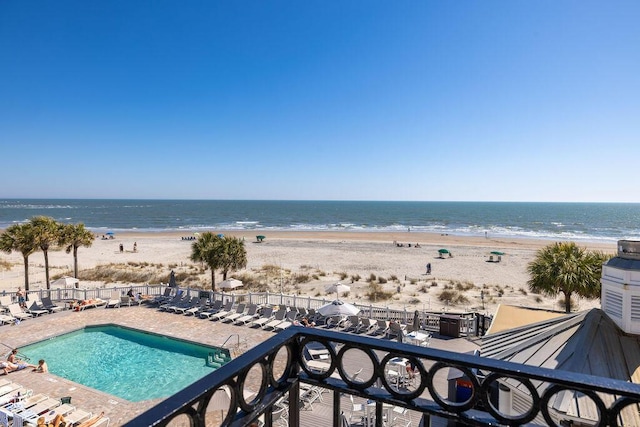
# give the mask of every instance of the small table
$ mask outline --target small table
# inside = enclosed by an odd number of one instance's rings
[[[428,346],[431,335],[432,334],[428,333],[417,331],[413,331],[405,336],[411,343],[420,346]]]

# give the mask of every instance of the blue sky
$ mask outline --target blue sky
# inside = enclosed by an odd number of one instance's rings
[[[640,154],[640,2],[634,1],[293,1],[57,1],[0,3],[0,147],[3,159],[0,198],[107,198],[548,201],[640,202],[634,171]]]

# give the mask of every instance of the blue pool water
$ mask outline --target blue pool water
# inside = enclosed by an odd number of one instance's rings
[[[225,350],[195,344],[159,335],[117,326],[104,326],[90,327],[20,348],[21,353],[30,358],[35,365],[39,359],[45,359],[51,373],[78,383],[134,402],[151,399],[168,397],[215,370],[215,366],[211,366],[212,353],[221,354],[229,360]]]

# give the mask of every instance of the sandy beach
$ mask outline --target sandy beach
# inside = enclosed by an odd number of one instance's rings
[[[273,273],[267,280],[268,291],[330,298],[334,296],[325,292],[326,286],[337,281],[351,285],[351,291],[340,296],[343,300],[412,310],[443,311],[476,310],[492,314],[500,303],[558,310],[557,298],[548,298],[528,293],[526,268],[538,249],[552,242],[541,240],[495,238],[490,236],[468,237],[411,232],[397,233],[345,232],[284,232],[264,231],[238,232],[217,230],[215,232],[245,238],[248,263],[247,268],[229,276],[250,276],[266,269]],[[99,236],[90,248],[80,248],[78,254],[80,278],[84,271],[100,266],[143,269],[149,265],[169,275],[170,270],[192,272],[198,267],[188,259],[193,241],[182,238],[194,236],[189,233],[120,233],[113,239],[102,240]],[[13,291],[24,284],[24,268],[21,253],[0,254],[4,268],[0,273],[0,290]],[[52,279],[61,275],[72,275],[73,256],[60,250],[49,252],[50,275]],[[44,259],[42,252],[37,252],[29,257],[30,290],[45,288]],[[371,301],[366,295],[370,289],[368,279],[373,275],[390,297],[383,301]],[[463,296],[458,303],[443,303],[438,296],[446,288],[456,290]],[[95,281],[83,280],[80,287],[123,286],[129,284],[115,280]],[[616,244],[585,243],[580,246],[615,254]],[[200,273],[198,283],[210,290],[210,274],[208,270]],[[599,306],[599,301],[578,300],[577,309],[584,309]],[[501,262],[490,262],[490,251],[502,251]],[[294,275],[309,277],[296,285],[286,279]],[[446,248],[453,256],[439,257],[438,249]],[[256,234],[266,235],[266,239],[261,243],[256,242]],[[426,264],[431,264],[431,274],[426,274]],[[218,282],[222,280],[220,273],[216,278]]]

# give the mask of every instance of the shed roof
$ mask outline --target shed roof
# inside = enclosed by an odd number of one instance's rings
[[[484,337],[481,349],[482,356],[540,367],[570,371],[633,382],[640,385],[640,337],[636,335],[626,335],[600,308],[566,315],[494,333]],[[557,410],[571,417],[593,419],[597,411],[592,402],[573,393],[572,397],[558,394],[553,406]],[[637,411],[624,411],[625,416],[624,425],[640,425],[640,417]],[[607,406],[611,405],[615,397],[601,396]],[[547,386],[544,384],[537,384],[539,391]]]

